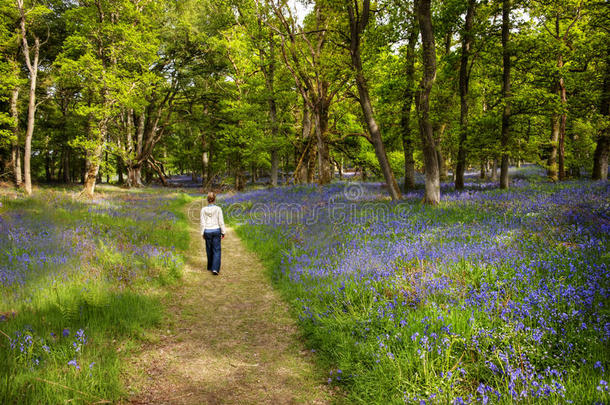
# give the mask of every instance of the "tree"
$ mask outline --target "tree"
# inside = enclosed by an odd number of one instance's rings
[[[312,116],[313,125],[317,147],[319,184],[328,184],[332,178],[328,128],[330,106],[337,95],[349,78],[333,77],[323,60],[333,56],[325,50],[328,40],[329,16],[321,4],[315,3],[310,29],[306,30],[298,26],[290,10],[281,3],[271,1],[270,4],[279,22],[279,27],[273,27],[280,37],[283,62],[292,75],[297,88]]]
[[[405,57],[406,61],[404,98],[401,113],[401,137],[403,146],[404,160],[404,191],[415,189],[415,164],[413,155],[414,151],[414,144],[411,132],[411,112],[415,88],[415,47],[419,34],[417,16],[417,9],[418,7],[417,0],[414,0],[408,38],[406,48],[406,53]]]
[[[610,153],[610,61],[610,47],[606,42],[606,60],[603,78],[602,93],[599,105],[599,110],[600,114],[603,119],[594,155],[594,160],[592,172],[592,179],[597,180],[607,180],[608,172],[608,157]]]
[[[511,53],[509,48],[510,26],[511,0],[502,0],[502,58],[503,62],[502,85],[502,100],[504,105],[502,113],[501,134],[500,138],[501,146],[501,161],[500,184],[500,188],[505,189],[509,188],[509,177],[508,173],[509,165],[509,158],[508,147],[510,139],[511,95],[510,81],[511,59]]]
[[[153,149],[163,132],[161,123],[165,113],[163,107],[172,100],[172,90],[165,92],[166,84],[163,74],[170,70],[169,61],[157,59],[159,41],[153,18],[158,3],[153,2],[142,4],[124,0],[114,0],[109,3],[97,1],[92,3],[85,3],[67,13],[70,32],[57,63],[60,80],[66,85],[80,88],[76,111],[84,120],[83,135],[73,138],[71,145],[84,151],[86,158],[83,194],[93,196],[104,151],[109,150],[117,154],[128,167],[129,184],[137,186],[140,182],[140,166],[146,162],[154,169],[158,168],[152,156]]]
[[[473,39],[473,23],[476,4],[476,0],[468,0],[468,4],[462,38],[462,46],[460,60],[459,89],[460,95],[460,130],[455,182],[455,188],[459,190],[464,189],[464,173],[466,166],[466,143],[468,131],[468,110],[469,102],[468,98],[470,75],[470,56]]]
[[[271,27],[275,23],[273,11],[268,3],[261,3],[247,2],[238,8],[240,17],[235,19],[241,26],[242,31],[246,33],[255,54],[255,62],[264,78],[265,90],[264,98],[266,98],[269,124],[264,130],[269,133],[269,148],[271,172],[271,186],[277,186],[280,155],[281,150],[285,143],[284,139],[280,139],[280,95],[278,89],[278,76],[283,72],[278,72],[281,67],[277,52],[278,44],[277,33]]]
[[[39,69],[40,49],[43,44],[35,30],[30,28],[33,21],[48,13],[48,9],[41,5],[33,4],[32,8],[26,11],[24,0],[15,0],[17,8],[19,12],[19,23],[23,55],[29,74],[28,116],[25,137],[24,162],[24,183],[25,191],[29,196],[32,192],[31,167],[32,138],[34,131],[36,107],[37,109],[36,98],[37,79]],[[30,48],[30,42],[28,38],[28,34],[33,37],[34,44]]]
[[[347,6],[349,16],[350,28],[350,52],[352,64],[355,74],[356,83],[359,96],[358,100],[361,106],[365,120],[370,136],[369,140],[373,146],[390,194],[393,200],[400,199],[400,191],[389,163],[383,142],[380,130],[375,118],[371,101],[368,85],[364,76],[360,51],[361,36],[369,22],[370,16],[370,0],[364,0],[361,9],[358,0],[355,0]]]
[[[435,44],[430,5],[431,7],[431,0],[419,0],[417,14],[420,29],[422,44],[423,68],[423,73],[419,88],[416,95],[416,107],[418,116],[425,168],[425,193],[424,202],[433,205],[440,203],[440,177],[436,146],[433,131],[432,124],[430,120],[430,93],[436,77],[436,61]]]
[[[565,169],[565,151],[567,112],[568,108],[565,65],[571,51],[574,33],[578,30],[577,23],[582,20],[583,0],[562,1],[540,2],[534,10],[541,22],[541,26],[546,34],[550,37],[555,58],[555,68],[552,75],[553,79],[550,92],[557,95],[559,100],[552,110],[551,117],[551,135],[550,139],[551,149],[548,160],[547,175],[552,180],[564,180],[566,176]]]

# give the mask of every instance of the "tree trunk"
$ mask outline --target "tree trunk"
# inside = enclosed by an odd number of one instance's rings
[[[314,182],[314,178],[316,173],[316,165],[317,147],[315,143],[311,142],[308,154],[309,155],[308,159],[309,159],[307,166],[307,183],[311,184],[312,183]]]
[[[417,11],[418,18],[422,41],[423,63],[423,73],[421,82],[416,97],[416,105],[420,130],[420,136],[422,141],[425,171],[425,193],[424,202],[428,204],[438,204],[440,201],[440,182],[437,157],[432,125],[430,121],[429,113],[430,109],[429,102],[429,98],[432,87],[436,77],[436,61],[434,37],[432,23],[430,6],[431,0],[419,0]]]
[[[270,94],[268,99],[271,130],[271,149],[270,153],[271,161],[271,183],[272,187],[276,187],[278,183],[279,155],[277,147],[277,140],[279,132],[279,127],[277,117],[277,105],[275,97],[275,44],[272,31],[270,31],[269,44],[269,62],[267,67],[262,70],[265,73],[267,90]]]
[[[592,172],[592,179],[606,181],[608,174],[608,158],[610,154],[610,128],[606,125],[601,131],[597,143],[594,155],[594,162]],[[610,46],[606,45],[607,46],[606,50],[607,60],[604,72],[603,86],[600,107],[600,113],[607,121],[610,116],[610,61]]]
[[[106,182],[108,184],[110,184],[110,172],[108,162],[108,153],[106,150],[105,155],[105,160]]]
[[[162,163],[156,161],[152,156],[148,159],[148,163],[149,167],[153,169],[157,174],[163,186],[167,187],[168,183],[164,171]],[[193,171],[193,175],[196,177],[196,173],[197,172]],[[196,178],[195,179],[194,181],[196,181]]]
[[[342,180],[343,178],[343,169],[344,171],[343,162],[343,156],[341,156],[341,160],[338,163],[339,179]]]
[[[407,45],[405,77],[406,83],[401,113],[401,130],[404,158],[404,191],[415,189],[415,162],[413,157],[414,147],[413,136],[411,132],[411,112],[413,100],[415,84],[415,48],[419,34],[417,19],[416,1],[413,7],[413,16],[411,30],[409,36]]]
[[[32,62],[29,44],[27,39],[26,22],[26,13],[23,0],[15,0],[20,14],[20,29],[22,49],[27,68],[29,72],[30,86],[28,108],[28,114],[26,134],[25,138],[24,161],[24,176],[25,190],[28,195],[32,193],[31,170],[30,164],[32,139],[35,121],[37,76],[38,72],[40,41],[38,37],[34,35],[34,48],[33,46],[34,57]]]
[[[131,188],[132,187],[140,187],[144,184],[142,184],[141,175],[141,165],[137,165],[135,166],[128,166],[127,169],[127,186]]]
[[[10,106],[11,118],[13,122],[13,140],[11,152],[11,163],[14,181],[16,186],[20,187],[22,183],[21,160],[21,153],[19,145],[19,126],[18,105],[19,87],[15,87],[11,93]]]
[[[361,14],[358,9],[358,2],[355,0],[353,5],[348,5],[351,32],[350,41],[350,51],[352,63],[352,67],[355,72],[357,89],[358,87],[359,100],[370,135],[370,140],[374,148],[376,156],[389,191],[392,200],[396,200],[401,198],[400,191],[389,163],[383,142],[381,132],[375,118],[370,97],[368,85],[364,76],[360,52],[360,37],[365,28],[368,23],[370,14],[370,0],[364,0]]]
[[[209,180],[209,157],[208,152],[205,148],[202,154],[202,186],[204,187],[208,184]]]
[[[45,157],[45,178],[47,183],[50,183],[52,179],[51,166],[51,158],[50,151],[48,147],[49,141],[49,135],[45,136],[45,149],[44,153]]]
[[[480,166],[480,179],[485,179],[486,177],[486,163],[483,161],[481,161]]]
[[[439,174],[439,180],[444,181],[448,180],[448,167],[445,161],[445,159],[440,148],[440,145],[437,144],[436,150],[438,166]]]
[[[567,115],[567,93],[564,78],[560,77],[558,85],[562,107],[562,112],[560,116],[558,147],[558,160],[559,180],[565,180],[566,176],[565,169],[565,145]],[[558,67],[561,71],[563,67],[563,59],[561,54],[558,59]]]
[[[123,184],[124,182],[123,172],[123,168],[122,159],[119,157],[117,157],[117,162],[116,169],[118,176],[118,182],[119,184]]]
[[[24,160],[24,176],[25,190],[28,195],[31,195],[32,191],[31,170],[31,153],[32,139],[35,123],[36,99],[35,90],[36,92],[37,69],[30,73],[30,88],[28,108],[28,112],[27,127],[25,139]],[[38,52],[35,53],[35,64],[37,64]]]
[[[18,187],[23,184],[22,175],[22,167],[21,160],[22,162],[21,150],[19,146],[15,146],[13,150],[14,158],[14,172],[15,183]]]
[[[36,96],[37,76],[38,70],[39,48],[40,44],[38,38],[35,39],[34,54],[34,61],[30,71],[30,86],[28,108],[27,128],[26,130],[24,156],[24,176],[25,190],[28,195],[31,195],[32,191],[31,170],[31,148],[35,122],[36,102]]]
[[[468,103],[469,81],[470,76],[469,71],[469,60],[473,38],[472,31],[476,2],[475,0],[468,0],[468,6],[466,14],[464,32],[462,40],[462,46],[460,62],[459,88],[460,96],[460,130],[457,161],[455,176],[455,187],[458,191],[464,188],[464,174],[466,167],[466,161],[467,157],[466,150],[466,143],[468,131]]]
[[[277,149],[276,150],[273,146],[270,154],[271,160],[271,186],[275,188],[278,184],[279,159],[279,155]]]
[[[498,164],[498,160],[499,159],[495,158],[492,160],[491,177],[491,181],[495,182],[498,178],[497,174]]]
[[[510,22],[511,0],[503,0],[502,5],[502,43],[503,65],[503,75],[502,96],[504,103],[504,107],[502,115],[501,138],[500,137],[502,151],[501,160],[500,188],[505,189],[509,187],[508,165],[509,161],[508,148],[510,137],[510,127],[511,105],[510,98],[511,94],[510,83],[510,71],[511,67],[510,52],[508,47],[510,31]]]
[[[592,180],[599,180],[606,181],[608,174],[608,158],[610,154],[610,134],[608,134],[608,129],[604,129],[606,133],[601,135],[598,140],[594,155],[594,163],[592,175]]]
[[[551,181],[557,181],[558,179],[557,156],[558,148],[557,148],[560,130],[560,118],[558,114],[553,114],[551,118],[551,147],[550,152],[547,163],[547,175]]]
[[[237,191],[241,191],[244,189],[245,185],[245,183],[243,173],[241,170],[237,170],[235,173],[235,186]]]
[[[93,139],[96,144],[95,148],[87,152],[86,161],[86,171],[84,181],[84,187],[83,191],[87,197],[92,198],[94,195],[95,187],[100,167],[100,163],[102,158],[102,154],[105,148],[105,141],[107,133],[107,120],[102,120],[99,124],[99,130],[97,135],[93,135],[89,131],[90,139]]]
[[[311,136],[312,124],[310,112],[306,102],[304,100],[303,110],[302,127],[302,131],[300,143],[301,147],[298,151],[299,160],[297,163],[295,176],[298,183],[303,183],[310,182],[309,178],[311,147]]]
[[[99,171],[100,165],[100,160],[103,148],[103,145],[100,144],[92,153],[90,153],[87,159],[87,170],[85,174],[84,187],[83,191],[88,198],[93,198],[95,190],[96,182]]]
[[[327,136],[328,118],[328,107],[323,102],[319,102],[316,106],[314,113],[315,130],[317,142],[318,156],[318,183],[321,185],[329,184],[332,178],[330,156],[328,145],[326,137]]]

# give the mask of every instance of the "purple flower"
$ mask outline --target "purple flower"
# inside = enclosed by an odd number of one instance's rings
[[[75,359],[68,361],[68,365],[75,367],[78,370],[80,370],[80,367],[77,362],[76,359]]]
[[[70,334],[70,330],[68,328],[64,328],[62,332],[63,337],[68,337]]]

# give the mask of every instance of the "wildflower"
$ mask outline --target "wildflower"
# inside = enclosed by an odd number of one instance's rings
[[[70,334],[70,330],[68,328],[64,328],[62,332],[62,336],[64,337],[68,337]]]
[[[76,359],[75,359],[68,361],[68,365],[75,367],[78,370],[80,370],[80,367],[77,362]]]

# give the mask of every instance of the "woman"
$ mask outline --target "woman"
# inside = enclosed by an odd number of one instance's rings
[[[209,192],[207,196],[208,205],[202,208],[200,216],[201,222],[201,229],[202,235],[205,241],[207,258],[207,269],[215,275],[219,275],[221,260],[221,241],[224,237],[226,232],[222,210],[219,206],[215,205],[216,196],[213,192]]]

